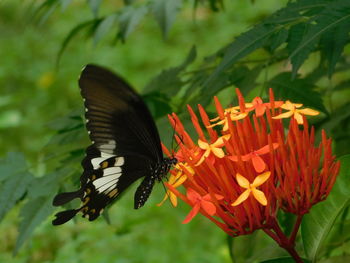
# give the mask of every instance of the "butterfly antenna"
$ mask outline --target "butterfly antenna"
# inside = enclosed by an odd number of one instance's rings
[[[177,125],[176,120],[174,120],[175,124],[174,125],[172,137],[171,146],[172,150],[172,154],[173,156],[171,157],[174,157],[174,151],[173,149],[175,148],[174,145],[174,141],[176,129],[176,123]],[[175,150],[176,151],[178,149],[175,149]]]

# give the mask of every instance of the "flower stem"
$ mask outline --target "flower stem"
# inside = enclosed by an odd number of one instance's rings
[[[267,234],[278,243],[280,247],[284,248],[293,258],[297,263],[303,263],[302,259],[301,258],[295,249],[295,238],[294,236],[294,240],[288,238],[283,232],[279,226],[276,220],[272,223],[271,229],[264,229],[264,232]],[[292,238],[294,235],[294,230],[296,233],[298,229],[297,227],[297,230],[293,229]],[[300,226],[301,219],[300,218],[300,223],[298,219],[296,223],[297,225],[297,222]]]
[[[295,244],[296,235],[297,235],[300,225],[302,221],[303,215],[298,215],[297,219],[294,225],[293,230],[290,236],[289,240],[291,244]]]

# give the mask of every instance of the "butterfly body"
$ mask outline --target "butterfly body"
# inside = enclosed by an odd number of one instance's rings
[[[87,65],[82,72],[79,83],[86,110],[86,125],[92,144],[86,150],[86,157],[82,160],[83,173],[80,179],[81,186],[78,191],[58,194],[53,201],[53,205],[62,205],[76,198],[80,198],[82,202],[81,207],[57,213],[56,218],[53,222],[54,225],[63,224],[80,212],[91,221],[97,218],[106,206],[118,198],[121,193],[137,180],[144,177],[142,182],[135,192],[134,205],[136,209],[142,207],[151,193],[154,183],[161,180],[168,172],[172,165],[178,161],[174,158],[164,158],[162,153],[159,135],[151,114],[139,95],[121,78],[107,70],[98,66]]]

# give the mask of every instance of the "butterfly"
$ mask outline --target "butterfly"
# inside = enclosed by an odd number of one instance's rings
[[[106,69],[99,66],[89,64],[83,69],[79,80],[79,84],[85,107],[86,127],[92,143],[86,150],[86,155],[82,162],[83,172],[80,178],[80,190],[58,194],[53,201],[53,206],[61,206],[79,197],[83,203],[79,208],[63,211],[56,214],[56,218],[52,221],[53,225],[59,225],[68,221],[80,212],[91,221],[96,219],[102,212],[104,208],[118,198],[122,192],[138,179],[143,178],[134,195],[134,208],[138,209],[144,205],[150,195],[155,182],[161,180],[177,162],[177,158],[163,158],[159,134],[154,121],[147,107],[139,95],[120,77]]]

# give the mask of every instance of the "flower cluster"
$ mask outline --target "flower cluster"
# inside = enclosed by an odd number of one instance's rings
[[[271,89],[269,102],[264,102],[260,97],[256,97],[251,103],[246,103],[239,90],[236,89],[239,105],[224,109],[216,97],[214,99],[218,116],[210,119],[202,106],[198,105],[201,122],[190,106],[187,107],[198,138],[194,139],[188,134],[176,114],[172,114],[169,119],[177,134],[176,139],[179,145],[179,149],[175,155],[179,162],[173,170],[166,184],[168,191],[162,203],[169,197],[172,204],[176,206],[178,197],[193,208],[182,223],[188,223],[198,213],[202,214],[232,236],[248,234],[258,229],[271,229],[276,220],[278,209],[301,216],[308,212],[313,205],[325,199],[334,185],[339,169],[340,163],[336,161],[331,149],[331,139],[327,138],[323,130],[320,145],[315,145],[314,129],[309,127],[305,115],[318,115],[317,111],[306,108],[302,108],[302,104],[295,104],[289,101],[276,101]],[[284,123],[282,119],[288,119],[290,124]],[[178,189],[182,185],[186,192]]]

